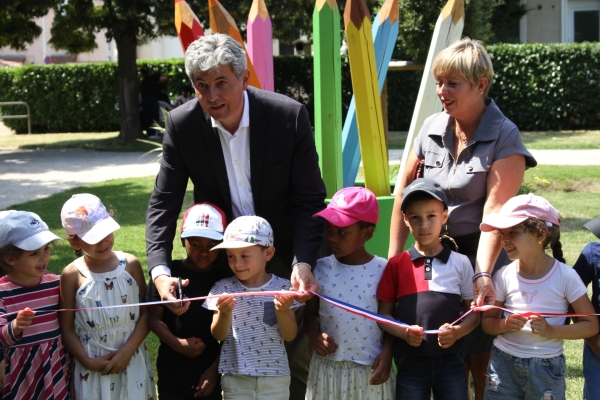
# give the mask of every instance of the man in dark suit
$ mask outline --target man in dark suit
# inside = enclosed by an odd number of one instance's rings
[[[163,157],[148,208],[146,238],[149,271],[162,299],[174,299],[177,283],[170,275],[172,245],[188,179],[194,184],[194,202],[210,202],[225,211],[228,222],[241,215],[260,215],[272,225],[276,250],[274,261],[267,266],[267,271],[291,280],[295,290],[319,290],[311,269],[316,262],[323,235],[323,223],[311,216],[323,209],[326,192],[320,173],[313,135],[307,111],[303,105],[283,95],[248,87],[249,72],[247,68],[245,52],[237,42],[227,35],[217,34],[201,38],[191,44],[186,52],[186,71],[193,84],[198,100],[187,102],[170,113],[163,142]],[[310,345],[302,329],[288,351],[292,371],[291,398],[303,398],[310,355]],[[184,313],[188,306],[171,303],[170,308],[176,313]]]

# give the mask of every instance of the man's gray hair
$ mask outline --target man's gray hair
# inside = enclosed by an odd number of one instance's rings
[[[211,35],[201,37],[190,44],[185,54],[185,65],[186,73],[193,84],[194,82],[193,77],[194,73],[205,72],[218,68],[221,65],[230,65],[235,75],[240,79],[247,67],[246,53],[240,44],[230,36],[225,34],[216,33]]]

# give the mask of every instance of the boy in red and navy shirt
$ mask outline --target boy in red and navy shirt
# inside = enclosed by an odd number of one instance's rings
[[[434,180],[420,178],[416,180],[403,190],[401,206],[404,220],[415,239],[415,245],[408,250],[390,259],[378,287],[377,298],[380,302],[379,313],[406,323],[412,326],[400,327],[380,324],[381,328],[397,337],[394,354],[398,370],[396,392],[408,399],[418,399],[429,400],[433,391],[435,400],[456,400],[469,398],[465,370],[464,345],[461,338],[473,330],[479,322],[479,316],[474,313],[469,314],[458,324],[450,326],[464,311],[469,310],[473,296],[473,269],[467,257],[451,250],[440,243],[440,236],[448,214],[446,197],[441,187]],[[440,329],[439,334],[427,334],[423,331]]]

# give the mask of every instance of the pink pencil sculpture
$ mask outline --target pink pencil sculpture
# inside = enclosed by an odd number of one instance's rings
[[[247,24],[247,51],[263,89],[274,92],[273,52],[272,35],[272,25],[264,0],[253,0]]]

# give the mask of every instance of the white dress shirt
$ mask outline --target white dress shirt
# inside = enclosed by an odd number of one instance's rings
[[[235,218],[245,215],[255,215],[252,193],[250,172],[249,115],[249,109],[247,93],[244,91],[244,105],[242,117],[238,128],[233,134],[226,130],[220,123],[211,117],[212,126],[218,130],[224,157],[230,189],[233,217]]]
[[[252,193],[250,172],[249,115],[249,103],[247,94],[244,90],[244,106],[241,120],[237,130],[233,134],[228,131],[217,121],[211,117],[210,118],[213,128],[217,128],[223,152],[229,184],[231,197],[233,216],[236,218],[243,215],[255,215]],[[151,275],[153,280],[160,275],[167,275],[171,276],[170,268],[164,265],[157,265],[151,271]],[[204,116],[208,119],[209,115],[204,111]]]

